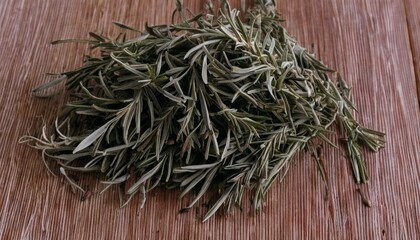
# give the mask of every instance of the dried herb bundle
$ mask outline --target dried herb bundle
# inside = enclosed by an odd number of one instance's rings
[[[270,186],[277,177],[286,173],[288,165],[298,151],[309,147],[318,161],[313,139],[319,138],[334,146],[325,135],[330,132],[327,128],[337,120],[345,129],[347,149],[356,181],[362,183],[368,180],[359,144],[364,144],[376,152],[384,143],[383,133],[361,127],[351,114],[355,108],[350,98],[350,89],[339,75],[333,80],[329,75],[331,71],[291,37],[280,24],[281,20],[273,6],[261,1],[241,21],[238,10],[229,8],[224,12],[186,17],[178,3],[179,22],[168,26],[146,26],[145,33],[117,22],[120,27],[140,32],[138,38],[126,39],[123,35],[113,40],[91,32],[92,40],[65,40],[56,42],[85,42],[100,50],[100,56],[87,56],[82,67],[63,73],[64,77],[54,82],[43,85],[38,90],[45,88],[65,79],[67,88],[74,97],[54,123],[50,133],[45,126],[40,137],[25,136],[21,142],[31,141],[35,148],[42,150],[43,156],[54,160],[61,165],[60,170],[73,186],[83,191],[65,172],[70,171],[87,172],[96,171],[103,172],[105,188],[130,182],[126,200],[123,206],[137,193],[145,194],[157,186],[163,185],[182,188],[181,198],[193,190],[197,190],[195,197],[187,208],[192,207],[213,185],[219,189],[220,196],[203,219],[208,220],[223,204],[229,210],[233,204],[241,205],[244,191],[253,190],[253,208],[259,209]]]

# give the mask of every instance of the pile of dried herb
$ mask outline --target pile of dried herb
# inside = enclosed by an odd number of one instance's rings
[[[66,106],[49,131],[45,126],[40,137],[25,136],[22,142],[31,141],[35,148],[42,150],[43,157],[54,160],[61,166],[60,170],[73,186],[83,191],[65,172],[103,172],[105,190],[110,186],[128,184],[124,205],[137,193],[145,194],[157,186],[177,187],[182,189],[181,197],[196,189],[195,196],[188,208],[194,206],[210,188],[218,188],[220,195],[203,219],[208,220],[223,204],[228,210],[235,204],[241,205],[244,192],[251,189],[253,208],[259,209],[270,186],[279,175],[284,176],[288,165],[298,151],[307,148],[312,150],[319,164],[313,140],[319,138],[334,146],[325,135],[330,132],[327,128],[337,121],[343,126],[349,156],[356,181],[360,183],[368,180],[359,144],[364,144],[376,152],[384,143],[383,134],[363,127],[353,118],[352,113],[355,108],[350,98],[350,89],[339,75],[334,80],[329,69],[292,38],[280,24],[281,20],[272,4],[261,1],[241,20],[238,11],[228,6],[217,14],[208,14],[186,17],[178,3],[179,22],[168,26],[146,26],[145,33],[117,23],[121,27],[139,32],[139,37],[127,40],[123,35],[113,40],[91,32],[92,40],[66,40],[57,42],[85,42],[100,50],[100,56],[87,56],[82,67],[63,73],[63,78],[41,86],[39,90],[66,79],[66,86],[73,98]]]

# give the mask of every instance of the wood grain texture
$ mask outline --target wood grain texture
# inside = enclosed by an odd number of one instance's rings
[[[419,32],[418,1],[414,0],[279,0],[277,6],[286,21],[285,26],[301,43],[332,67],[339,70],[353,87],[355,100],[361,112],[357,116],[365,125],[386,132],[387,147],[376,154],[366,151],[367,168],[370,174],[370,182],[360,187],[373,204],[371,208],[364,207],[356,190],[350,167],[341,150],[325,147],[323,151],[329,179],[330,194],[326,197],[325,187],[308,152],[297,155],[283,182],[276,182],[267,195],[265,207],[258,213],[251,212],[247,201],[243,211],[236,210],[229,216],[218,215],[205,223],[200,222],[206,208],[200,204],[189,213],[179,214],[178,210],[187,205],[189,198],[178,200],[176,190],[159,189],[148,195],[144,209],[139,208],[140,198],[136,198],[124,209],[118,209],[117,188],[98,196],[97,176],[81,177],[80,184],[91,189],[94,195],[86,201],[80,201],[81,196],[72,193],[61,177],[48,176],[39,153],[24,145],[18,144],[19,137],[40,127],[43,121],[49,121],[66,101],[64,92],[49,100],[38,99],[30,96],[31,88],[50,79],[44,73],[73,69],[81,64],[83,54],[88,53],[87,46],[75,44],[52,46],[48,43],[55,39],[72,38],[86,38],[89,30],[115,36],[120,30],[110,23],[117,21],[141,28],[146,21],[150,23],[168,23],[175,5],[173,0],[155,1],[150,0],[140,1],[74,0],[1,0],[0,5],[0,52],[2,59],[0,67],[0,205],[0,239],[319,239],[420,239],[420,114],[414,68],[419,74]],[[194,12],[200,11],[204,1],[183,1]],[[239,9],[241,1],[237,0],[231,4]],[[333,142],[340,142],[336,136]]]
[[[420,35],[420,1],[414,0],[405,0],[406,11],[407,27],[410,43],[412,54],[413,64],[416,78],[418,99],[420,104],[420,50],[420,41],[419,43]]]

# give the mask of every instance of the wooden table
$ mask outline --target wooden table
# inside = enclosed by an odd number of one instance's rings
[[[277,8],[283,13],[287,30],[331,67],[339,70],[353,87],[355,100],[361,112],[357,116],[365,125],[386,132],[387,147],[375,155],[365,149],[367,168],[370,173],[370,182],[359,187],[371,202],[372,208],[365,207],[356,189],[349,163],[340,149],[324,148],[325,163],[329,178],[330,194],[326,197],[325,187],[313,161],[308,153],[302,153],[296,158],[283,182],[276,182],[268,194],[265,207],[258,213],[251,212],[247,201],[243,211],[236,210],[229,216],[218,215],[207,222],[200,223],[205,208],[200,205],[192,211],[183,214],[177,213],[193,196],[177,200],[178,191],[160,189],[149,194],[144,208],[140,209],[138,196],[124,209],[119,209],[116,188],[101,195],[96,194],[98,176],[81,177],[81,184],[92,187],[93,196],[85,201],[80,201],[80,195],[72,193],[61,177],[48,176],[39,153],[17,141],[21,135],[33,132],[56,114],[65,101],[64,92],[49,100],[37,99],[30,95],[31,89],[50,79],[44,73],[68,70],[81,65],[83,53],[88,53],[87,46],[75,44],[53,46],[49,44],[52,40],[67,38],[86,38],[89,30],[114,36],[121,31],[110,23],[114,20],[140,28],[147,22],[156,24],[170,22],[170,14],[175,7],[175,0],[154,1],[58,0],[1,0],[0,5],[0,139],[0,239],[275,239],[317,239],[321,238],[348,239],[420,239],[420,117],[418,92],[420,71],[420,0],[279,0]],[[186,1],[185,6],[195,12],[202,10],[203,1]],[[240,8],[238,0],[231,5]],[[338,142],[337,136],[332,141]]]

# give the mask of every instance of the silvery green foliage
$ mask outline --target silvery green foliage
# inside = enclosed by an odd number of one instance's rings
[[[352,115],[354,107],[350,98],[350,89],[339,75],[331,80],[332,71],[296,42],[281,25],[273,4],[262,2],[246,14],[246,20],[241,20],[238,11],[227,6],[227,12],[220,11],[218,15],[199,15],[189,18],[182,14],[181,4],[177,7],[180,21],[169,26],[146,26],[145,33],[117,22],[122,28],[139,32],[138,38],[127,39],[122,35],[113,40],[91,32],[92,40],[63,40],[55,42],[85,42],[100,50],[100,56],[87,56],[82,67],[62,74],[66,77],[66,86],[74,98],[66,106],[49,131],[45,126],[40,137],[24,137],[21,141],[32,141],[34,147],[41,150],[44,157],[54,160],[61,166],[60,170],[72,185],[83,191],[66,173],[66,171],[92,172],[103,172],[105,189],[113,185],[127,184],[127,202],[137,193],[145,194],[157,186],[163,185],[182,188],[181,197],[195,189],[196,193],[188,208],[192,207],[213,187],[221,193],[204,218],[208,219],[224,204],[229,211],[233,205],[241,205],[244,192],[251,189],[253,207],[260,210],[265,195],[276,178],[284,176],[295,154],[306,147],[312,151],[324,178],[324,172],[312,140],[317,137],[333,145],[325,135],[331,133],[327,128],[338,120],[344,127],[351,164],[357,182],[365,182],[367,178],[359,143],[363,143],[375,151],[384,145],[383,134],[360,126]]]

